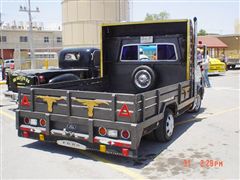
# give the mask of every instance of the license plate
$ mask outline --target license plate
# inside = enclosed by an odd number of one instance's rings
[[[57,144],[62,146],[69,147],[77,149],[86,150],[87,149],[86,146],[76,142],[67,140],[57,140]]]
[[[34,126],[37,126],[37,119],[30,119],[30,124]]]
[[[109,129],[107,133],[109,137],[112,137],[117,138],[118,136],[118,131],[117,130],[113,130]]]

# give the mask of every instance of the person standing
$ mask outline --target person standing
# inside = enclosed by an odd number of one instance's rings
[[[203,62],[201,64],[203,71],[203,80],[205,87],[206,87],[210,88],[211,86],[208,76],[209,62],[209,57],[207,54],[207,56],[203,58]]]

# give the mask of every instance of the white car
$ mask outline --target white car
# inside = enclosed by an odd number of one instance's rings
[[[10,68],[11,64],[14,64],[14,59],[6,59],[8,60],[4,60],[4,68]]]

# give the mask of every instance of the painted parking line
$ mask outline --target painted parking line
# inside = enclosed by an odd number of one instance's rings
[[[143,179],[148,179],[142,175],[138,173],[133,171],[126,167],[114,164],[112,162],[100,157],[93,154],[87,151],[85,151],[81,150],[80,152],[84,155],[89,157],[95,160],[105,163],[105,165],[106,165],[117,171],[129,176],[130,177],[134,179],[138,179],[142,180]]]
[[[97,161],[99,161],[105,163],[105,165],[109,166],[110,167],[116,171],[117,171],[130,177],[133,179],[147,179],[147,178],[138,173],[133,171],[126,167],[114,164],[112,164],[112,162],[105,159],[97,156],[89,152],[81,150],[80,153],[81,153],[86,156]],[[4,116],[13,120],[15,120],[15,117],[2,110],[0,112],[1,117],[2,116]]]
[[[6,81],[0,81],[0,85],[5,85],[6,83]]]
[[[217,112],[213,114],[205,116],[204,115],[202,116],[197,116],[197,117],[186,120],[179,122],[175,123],[175,126],[177,126],[191,122],[198,121],[199,117],[201,119],[205,119],[211,117],[217,116],[225,113],[233,111],[238,110],[240,109],[240,105],[239,107],[232,108]]]
[[[15,116],[11,115],[10,114],[6,112],[1,109],[0,112],[1,116],[4,116],[13,120],[15,120]]]

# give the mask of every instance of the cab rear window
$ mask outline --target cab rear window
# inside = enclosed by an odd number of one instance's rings
[[[123,47],[121,59],[124,60],[137,60],[138,58],[138,46],[136,45],[127,45],[129,46],[125,46]]]
[[[177,60],[177,54],[175,45],[172,43],[161,43],[157,44],[140,44],[128,45],[124,45],[122,48],[121,57],[121,61],[168,61]]]
[[[65,53],[64,60],[69,61],[76,61],[80,59],[80,53],[67,53],[66,55]]]

